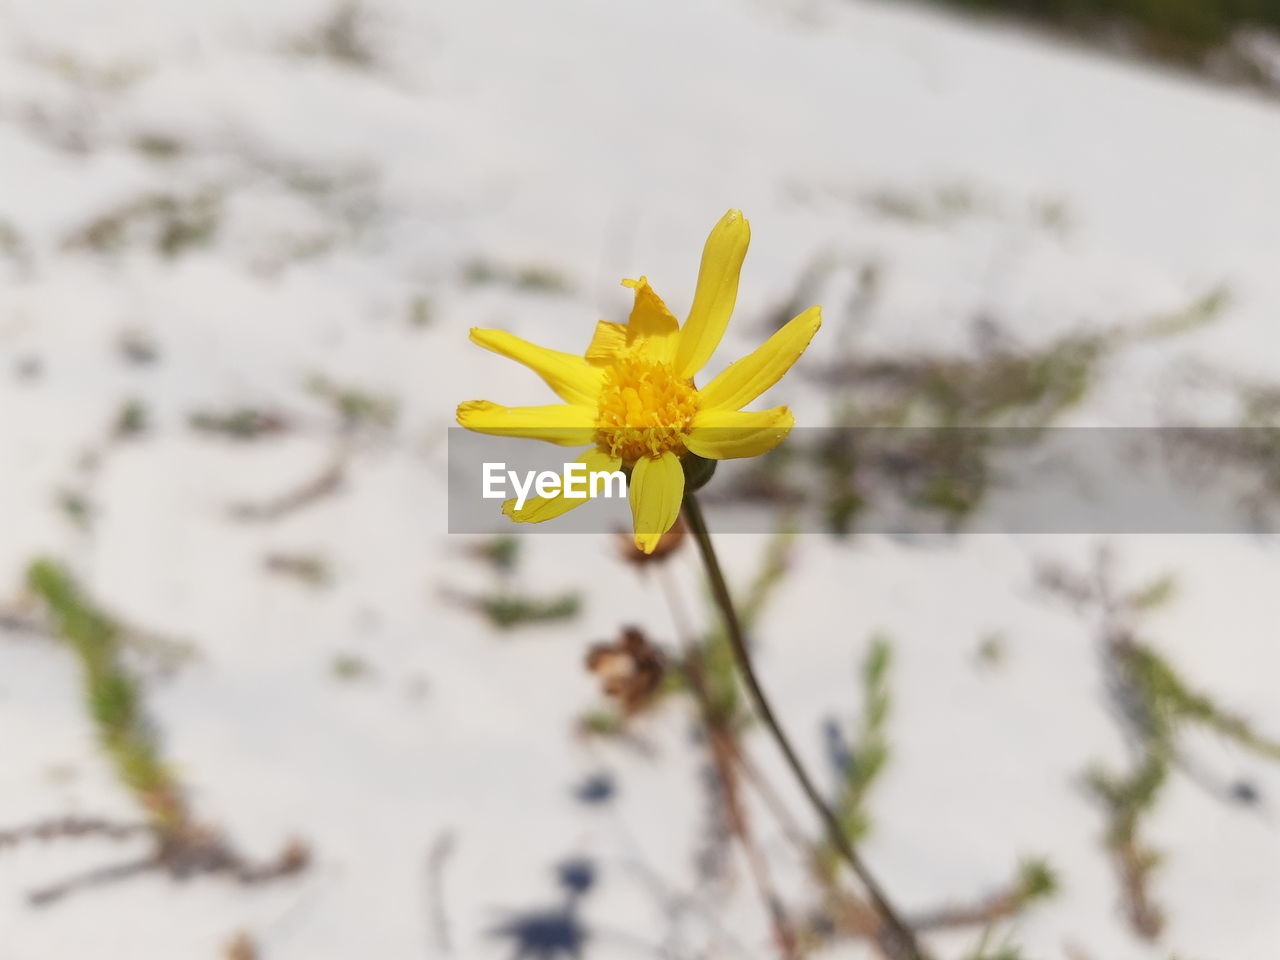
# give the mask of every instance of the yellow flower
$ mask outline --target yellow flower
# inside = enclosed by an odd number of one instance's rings
[[[681,459],[688,453],[713,460],[758,456],[777,446],[795,422],[786,406],[757,412],[741,410],[778,381],[802,354],[821,324],[821,307],[814,306],[786,324],[754,352],[734,363],[699,390],[693,380],[719,345],[735,305],[740,271],[750,239],[749,224],[740,211],[730,210],[713,229],[705,245],[692,306],[683,328],[644,278],[622,282],[634,290],[634,305],[627,324],[600,321],[583,357],[543,348],[499,330],[472,329],[474,343],[528,366],[565,402],[554,405],[510,408],[479,400],[459,404],[456,418],[461,426],[481,433],[535,438],[567,446],[594,445],[580,459],[589,473],[631,467],[629,490],[637,546],[648,554],[677,519],[684,497],[685,477]],[[504,503],[503,512],[517,522],[541,522],[561,515],[586,500],[556,496],[531,498],[517,511],[514,499]]]

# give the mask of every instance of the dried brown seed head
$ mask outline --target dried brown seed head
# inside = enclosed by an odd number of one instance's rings
[[[608,644],[597,644],[588,651],[586,658],[586,668],[600,679],[604,693],[618,702],[627,714],[635,714],[649,705],[660,687],[665,673],[665,659],[660,651],[650,643],[642,631],[634,627],[625,627],[618,641]]]

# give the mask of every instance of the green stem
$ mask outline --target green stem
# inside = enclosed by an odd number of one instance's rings
[[[826,828],[830,841],[866,889],[870,902],[883,921],[878,937],[882,949],[896,960],[928,960],[914,933],[891,903],[879,883],[850,842],[832,811],[824,801],[783,729],[760,683],[747,647],[743,630],[696,496],[688,491],[683,506],[690,528],[698,545],[715,601],[721,612],[739,670],[754,700],[758,714],[768,728],[804,793]]]

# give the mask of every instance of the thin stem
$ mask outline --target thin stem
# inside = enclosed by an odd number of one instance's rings
[[[811,852],[809,841],[772,786],[744,751],[742,745],[735,740],[730,740],[728,745],[744,775],[756,790],[791,842],[801,851]],[[684,658],[688,661],[698,655],[692,640],[693,632],[689,626],[690,622],[667,564],[656,564],[656,577],[659,582],[671,612],[677,635],[683,649]]]
[[[883,920],[878,939],[883,950],[896,960],[929,960],[910,927],[904,922],[871,872],[850,842],[833,813],[824,801],[779,722],[769,700],[761,686],[746,644],[743,630],[700,507],[694,494],[687,491],[683,504],[690,529],[694,535],[710,582],[714,599],[721,612],[739,670],[754,700],[758,714],[769,730],[810,803],[823,822],[831,842],[864,886],[872,905]]]

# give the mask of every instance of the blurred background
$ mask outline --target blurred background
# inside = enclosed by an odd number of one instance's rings
[[[0,959],[699,958],[879,957],[868,912],[739,692],[693,550],[674,537],[662,560],[643,564],[615,535],[453,536],[447,531],[447,434],[458,401],[549,402],[536,376],[467,342],[468,327],[498,327],[561,350],[581,353],[598,318],[625,318],[623,278],[646,274],[679,317],[688,309],[705,234],[727,208],[743,208],[754,228],[734,322],[710,369],[720,369],[812,302],[825,305],[824,330],[773,394],[806,426],[1138,427],[1188,481],[1232,467],[1250,536],[967,534],[999,477],[984,448],[925,445],[893,456],[803,435],[709,495],[709,514],[749,500],[777,530],[721,538],[765,681],[794,740],[850,835],[936,957],[960,960],[1272,960],[1280,943],[1280,795],[1275,508],[1280,284],[1280,5],[1242,0],[910,3],[885,0],[479,1],[0,0]],[[865,530],[862,519],[887,496],[936,521],[934,536],[892,537]],[[1165,426],[1247,427],[1163,443]]]

